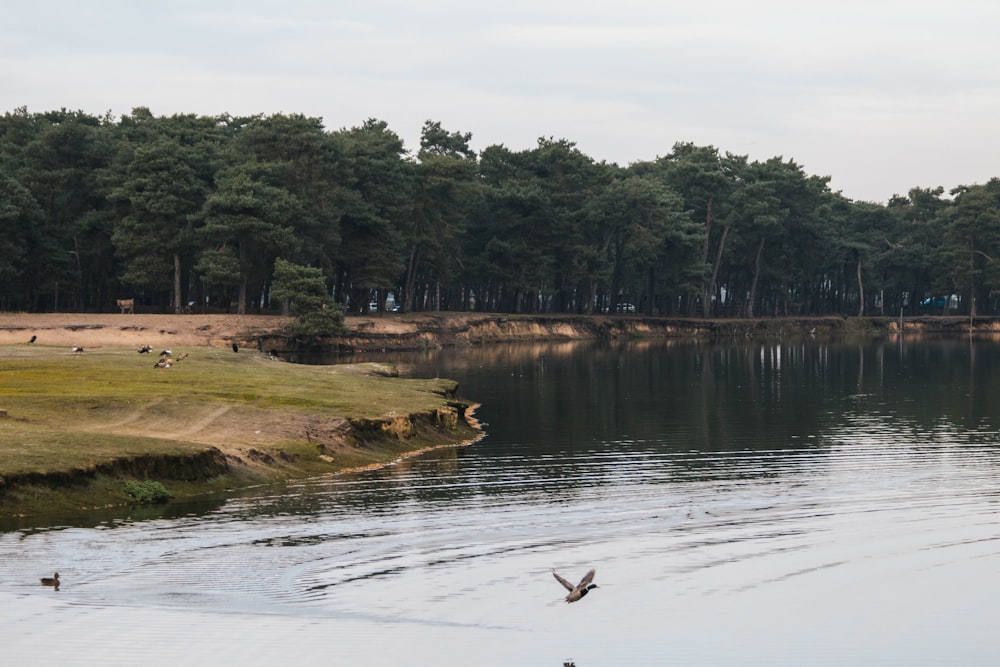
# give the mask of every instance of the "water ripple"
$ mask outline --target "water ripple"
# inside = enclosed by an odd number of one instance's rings
[[[488,664],[558,664],[574,653],[581,664],[663,664],[664,657],[687,664],[752,665],[925,664],[944,655],[963,665],[988,664],[999,648],[991,622],[996,574],[1000,565],[1000,432],[989,415],[926,416],[911,398],[889,401],[883,395],[907,386],[858,391],[854,371],[843,394],[812,406],[818,417],[805,428],[790,415],[788,428],[773,427],[769,393],[751,401],[746,394],[787,382],[794,355],[785,350],[781,376],[726,383],[703,401],[721,413],[732,404],[753,409],[721,414],[707,426],[681,422],[678,410],[664,410],[658,392],[628,391],[637,413],[612,415],[629,426],[609,437],[598,429],[533,422],[544,437],[526,430],[488,439],[463,452],[438,452],[378,471],[297,482],[279,492],[263,489],[242,493],[208,513],[145,521],[118,520],[96,528],[63,527],[0,533],[0,628],[30,627],[35,637],[60,643],[45,630],[53,618],[70,643],[89,647],[109,637],[94,627],[129,628],[126,644],[145,660],[179,655],[152,627],[170,628],[200,655],[212,655],[219,636],[282,637],[327,659],[331,651],[352,664],[389,664],[468,664],[470,652],[454,647],[477,646],[476,661]],[[565,605],[551,570],[577,578],[594,566],[600,588],[578,604]],[[700,351],[699,369],[661,392],[675,402],[692,393],[690,383],[705,382],[708,353]],[[652,356],[645,363],[669,380],[676,364],[691,363],[688,356],[671,357],[672,367]],[[58,592],[40,587],[37,580],[57,567],[65,583]],[[261,665],[269,650],[246,656],[243,645],[225,644],[231,654]],[[788,415],[826,388],[784,393],[796,399]],[[563,391],[598,391],[579,380]],[[14,657],[29,655],[25,645],[12,644]],[[759,365],[758,350],[743,360]],[[658,432],[645,428],[658,418]]]

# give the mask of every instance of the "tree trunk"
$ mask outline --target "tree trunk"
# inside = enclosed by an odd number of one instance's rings
[[[240,242],[239,247],[241,277],[240,282],[237,309],[237,315],[246,315],[246,310],[248,275],[246,257],[246,250],[245,243]]]
[[[412,311],[414,306],[414,289],[417,267],[419,256],[419,246],[415,243],[411,251],[405,280],[404,289],[403,310],[406,312]]]
[[[708,285],[708,289],[703,296],[703,316],[707,318],[711,316],[711,297],[714,293],[720,267],[725,244],[730,228],[725,225],[719,244],[716,255],[710,280]]]
[[[708,260],[710,243],[710,235],[714,220],[714,200],[710,197],[706,206],[705,233],[705,238],[703,246],[702,258],[702,262],[707,264]]]
[[[864,315],[865,298],[864,289],[862,278],[862,263],[860,253],[859,254],[856,269],[859,294],[859,301],[858,316],[861,317]]]
[[[760,273],[762,253],[764,247],[765,239],[761,238],[755,257],[754,272],[749,293],[749,297],[746,310],[747,318],[754,318],[754,305],[756,296],[756,289]]]
[[[175,252],[173,257],[174,269],[174,278],[173,282],[174,298],[174,313],[179,314],[183,313],[183,303],[181,290],[182,286],[182,267],[180,254]]]
[[[714,198],[709,198],[706,204],[705,231],[705,237],[703,245],[702,258],[702,265],[708,265],[711,232],[714,221]],[[703,317],[709,317],[709,309],[706,304],[707,298],[715,288],[709,286],[705,286],[702,291],[703,311]],[[689,307],[690,310],[689,315],[694,315],[694,295],[692,292]]]
[[[969,294],[970,308],[970,325],[972,319],[976,317],[976,304],[975,293],[974,270],[975,250],[972,239],[970,241],[970,290]],[[950,306],[950,297],[946,308]]]
[[[647,294],[647,299],[643,310],[646,315],[650,316],[654,315],[655,305],[655,279],[656,275],[654,267],[650,267],[647,271],[647,286],[646,290]]]

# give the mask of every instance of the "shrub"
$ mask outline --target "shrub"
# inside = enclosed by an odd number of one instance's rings
[[[163,503],[168,501],[172,496],[162,483],[155,481],[150,481],[126,480],[123,484],[124,491],[136,504],[144,504]]]

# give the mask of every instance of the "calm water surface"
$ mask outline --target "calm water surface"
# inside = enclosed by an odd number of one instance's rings
[[[165,514],[77,517],[46,526],[6,526],[0,537],[0,636],[5,664],[146,665],[272,664],[383,665],[628,665],[995,665],[1000,657],[997,603],[1000,571],[1000,343],[982,338],[856,344],[800,342],[561,344],[507,346],[392,356],[409,374],[458,378],[463,396],[480,400],[488,437],[465,450],[448,449],[366,474],[311,480],[280,490],[259,490],[201,505],[172,506]],[[566,605],[552,569],[574,580],[593,566],[600,588],[579,603]],[[65,583],[57,592],[36,583],[55,569]]]

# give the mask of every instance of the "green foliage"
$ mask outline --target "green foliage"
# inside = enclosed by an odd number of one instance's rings
[[[32,197],[30,192],[14,179],[0,171],[0,283],[16,283],[20,281],[27,266],[33,232],[42,219],[42,212]]]
[[[201,276],[206,283],[227,287],[233,287],[239,285],[241,280],[241,270],[239,257],[230,247],[223,245],[222,247],[203,250],[195,267],[195,271]]]
[[[349,185],[341,194],[340,243],[338,258],[345,274],[345,290],[353,312],[367,311],[371,290],[393,285],[405,269],[405,224],[411,211],[412,165],[402,159],[405,152],[402,141],[383,121],[369,119],[363,125],[338,133],[339,148],[348,158],[348,168],[343,176]]]
[[[286,300],[290,303],[290,313],[296,318],[290,327],[290,333],[297,338],[330,337],[344,333],[343,310],[334,302],[327,292],[321,269],[294,264],[279,257],[275,262],[271,295],[273,299]]]
[[[350,312],[366,312],[374,294],[381,308],[390,292],[405,309],[470,309],[515,312],[609,312],[628,302],[647,314],[734,315],[922,313],[919,304],[930,295],[959,294],[964,313],[1000,313],[1000,181],[956,187],[947,197],[943,188],[914,189],[883,204],[851,201],[793,161],[778,157],[754,161],[704,145],[679,142],[657,160],[622,166],[596,162],[567,139],[542,138],[525,151],[494,145],[473,151],[471,133],[450,131],[432,119],[424,123],[417,152],[411,154],[384,121],[370,119],[357,126],[329,132],[320,119],[291,113],[247,117],[180,115],[161,117],[140,106],[119,119],[64,110],[33,113],[22,107],[0,117],[0,309],[111,309],[115,298],[141,294],[145,306],[178,311],[188,300],[218,308],[277,308],[268,300],[276,258],[321,270],[333,300]],[[300,333],[328,331],[339,315],[307,304],[309,292],[295,300],[308,310]]]
[[[131,480],[125,480],[122,484],[123,491],[135,504],[150,504],[167,502],[172,496],[163,484],[157,481],[143,480],[145,481]]]
[[[291,223],[300,210],[298,199],[281,185],[275,183],[280,180],[274,167],[255,163],[245,163],[220,171],[216,178],[216,190],[206,198],[200,216],[203,224],[199,232],[202,237],[223,247],[229,244],[235,247],[238,265],[239,285],[238,309],[240,314],[245,314],[250,281],[257,277],[267,260],[279,253],[295,249],[298,243]],[[208,269],[203,278],[221,277],[229,284],[232,274],[232,264],[225,254],[217,253],[208,257],[202,267]]]
[[[423,128],[418,162],[414,167],[414,187],[413,204],[409,229],[405,230],[408,246],[407,261],[403,290],[405,301],[404,310],[412,310],[416,302],[418,285],[444,281],[449,283],[459,279],[462,272],[463,252],[463,239],[468,227],[469,202],[477,195],[476,173],[477,167],[475,152],[468,146],[472,135],[445,131],[439,122],[427,121]],[[439,309],[443,304],[433,303]]]
[[[193,244],[193,217],[201,207],[209,190],[218,129],[206,120],[191,116],[154,119],[139,111],[136,117],[137,125],[132,127],[131,140],[123,145],[106,179],[111,186],[106,198],[118,207],[119,218],[111,239],[117,253],[125,262],[121,277],[123,283],[140,288],[171,289],[175,313],[182,309],[182,282]]]

